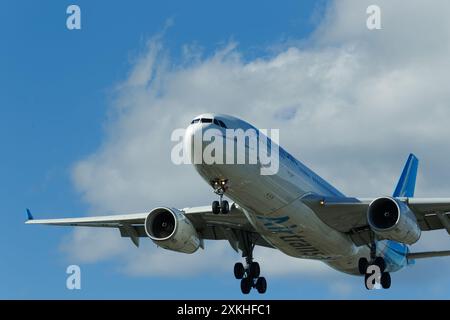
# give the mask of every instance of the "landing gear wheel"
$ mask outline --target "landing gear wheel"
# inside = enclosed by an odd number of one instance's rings
[[[239,247],[242,251],[242,255],[245,259],[245,270],[243,264],[239,262],[235,264],[234,269],[234,274],[237,279],[241,278],[241,283],[240,283],[242,294],[248,294],[254,287],[260,294],[265,293],[267,289],[267,283],[265,278],[260,276],[260,267],[258,263],[253,260],[253,251],[255,247],[257,239],[254,235],[245,231],[241,231],[236,234],[239,240]]]
[[[247,278],[243,278],[241,281],[241,290],[243,294],[249,294],[250,291],[252,287],[252,280],[251,280]]]
[[[223,200],[221,204],[221,213],[223,214],[227,214],[229,211],[229,205],[228,201],[224,200]]]
[[[214,189],[214,193],[218,195],[219,197],[219,201],[214,201],[213,203],[212,210],[214,214],[222,213],[223,214],[227,214],[229,211],[229,205],[228,201],[223,201],[223,197],[227,189],[227,184],[228,180],[226,179],[215,179],[211,181],[211,185]]]
[[[383,273],[385,270],[385,260],[381,257],[376,257],[373,264],[379,267],[380,271]]]
[[[239,262],[234,265],[234,275],[236,279],[243,279],[243,278],[245,274],[245,269],[242,263]]]
[[[266,292],[267,287],[267,283],[265,278],[263,277],[259,277],[256,282],[256,284],[255,286],[258,292],[258,293],[263,294]]]
[[[212,204],[212,210],[213,214],[219,214],[221,210],[219,201],[213,201]]]
[[[251,262],[251,264],[249,266],[249,277],[253,279],[257,279],[260,275],[260,267],[258,263],[256,262]]]
[[[389,273],[387,272],[383,272],[380,279],[381,285],[383,289],[389,289],[391,285],[391,278]]]
[[[364,279],[364,283],[365,287],[367,290],[371,290],[368,286],[368,278],[371,276],[367,274],[365,274]]]
[[[360,274],[362,275],[366,274],[367,269],[369,265],[368,260],[365,258],[360,258],[358,262],[358,269]]]

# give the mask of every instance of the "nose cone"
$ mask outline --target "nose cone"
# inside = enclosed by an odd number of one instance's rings
[[[184,141],[184,149],[187,153],[187,157],[192,164],[213,164],[215,158],[210,155],[212,148],[211,144],[215,142],[216,147],[219,143],[223,148],[214,148],[214,155],[223,158],[224,137],[222,132],[219,127],[215,126],[214,123],[206,123],[196,122],[189,125],[185,132]]]
[[[186,131],[184,138],[184,149],[191,164],[197,164],[201,163],[202,156],[204,147],[203,142],[203,132],[208,125],[209,124],[197,122],[189,125]]]
[[[191,164],[193,164],[194,158],[193,152],[194,148],[193,146],[194,144],[194,138],[197,131],[200,126],[197,124],[192,124],[187,127],[184,137],[183,144],[183,149],[185,153]]]

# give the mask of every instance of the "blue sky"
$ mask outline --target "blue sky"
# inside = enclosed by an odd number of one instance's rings
[[[111,131],[120,120],[113,107],[123,94],[116,90],[139,65],[139,61],[146,53],[148,40],[161,33],[168,20],[174,24],[163,33],[162,40],[170,71],[183,67],[183,47],[187,44],[202,50],[201,64],[230,42],[238,42],[239,64],[268,61],[281,53],[280,59],[293,52],[286,49],[293,43],[300,49],[303,45],[299,41],[308,39],[324,18],[326,1],[245,1],[210,2],[162,1],[107,2],[79,0],[75,2],[82,9],[82,31],[68,31],[65,26],[67,1],[5,1],[0,12],[0,32],[2,43],[0,50],[0,120],[1,158],[0,211],[2,215],[0,250],[0,298],[60,298],[64,299],[95,298],[145,299],[150,298],[241,298],[239,284],[232,276],[232,264],[226,267],[229,273],[204,267],[205,272],[173,276],[129,274],[119,254],[90,263],[70,253],[72,231],[68,229],[24,226],[25,208],[29,206],[37,217],[57,217],[80,216],[99,208],[115,209],[94,197],[82,178],[74,177],[74,167],[111,145]],[[360,279],[344,275],[330,276],[328,271],[322,280],[300,273],[290,273],[269,278],[269,290],[265,298],[418,298],[420,289],[409,284],[408,280],[415,274],[400,273],[401,284],[388,292],[365,293]],[[82,291],[68,291],[65,286],[65,268],[72,263],[82,267]],[[449,291],[434,283],[425,290],[429,298],[449,297]],[[390,171],[400,173],[401,161],[395,162],[387,155],[383,158]],[[288,102],[273,107],[280,112],[298,107]],[[326,176],[339,185],[343,178],[325,170]],[[305,99],[299,106],[300,110],[306,110],[309,102]],[[391,190],[391,178],[387,178],[385,191]],[[192,205],[205,203],[191,203],[200,198],[182,199]],[[345,37],[336,36],[333,40],[345,43]],[[322,161],[317,164],[325,168],[331,162]],[[321,155],[316,149],[308,147],[312,154]],[[268,119],[258,119],[258,123],[266,124]],[[330,281],[338,284],[330,289]],[[450,283],[446,277],[441,284]],[[260,298],[255,293],[249,298]]]

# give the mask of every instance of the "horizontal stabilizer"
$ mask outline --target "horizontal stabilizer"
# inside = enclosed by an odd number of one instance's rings
[[[407,258],[410,259],[419,259],[426,258],[439,257],[450,256],[450,250],[448,251],[439,251],[423,252],[411,253],[407,254]]]

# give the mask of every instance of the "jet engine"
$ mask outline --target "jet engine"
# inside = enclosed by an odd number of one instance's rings
[[[153,209],[148,215],[145,220],[145,231],[154,243],[163,248],[174,251],[186,253],[194,253],[200,246],[201,241],[195,229],[190,220],[186,217],[184,213],[176,209],[163,207]]]
[[[381,197],[372,201],[368,208],[367,217],[368,223],[370,227],[377,235],[383,239],[393,240],[401,243],[410,244],[417,242],[421,235],[421,231],[414,214],[407,205],[400,201],[389,197]]]

